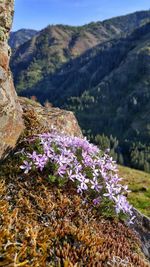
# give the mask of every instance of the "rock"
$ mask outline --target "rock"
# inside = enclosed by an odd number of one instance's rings
[[[150,260],[150,218],[149,218],[142,214],[134,208],[133,211],[133,215],[136,217],[134,222],[133,226],[132,226],[134,230],[135,230],[139,237],[141,241],[142,245],[142,249],[146,257]]]
[[[22,110],[17,98],[16,92],[15,91],[9,66],[10,50],[8,44],[8,39],[9,33],[11,26],[13,14],[13,0],[0,0],[0,160],[4,157],[10,149],[14,147],[19,136],[23,129]]]
[[[19,100],[23,110],[23,114],[25,122],[25,124],[29,131],[30,127],[31,129],[31,134],[39,133],[44,132],[50,131],[53,127],[54,128],[60,133],[64,133],[68,135],[78,136],[79,137],[83,137],[81,130],[75,117],[73,113],[73,112],[68,111],[57,108],[51,107],[50,106],[44,107],[42,105],[35,101],[26,98],[20,97],[19,96]]]

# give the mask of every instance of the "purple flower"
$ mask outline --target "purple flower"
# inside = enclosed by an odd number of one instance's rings
[[[77,176],[77,179],[80,183],[80,188],[83,190],[87,190],[88,189],[88,185],[87,184],[89,183],[89,179],[87,179],[84,175],[80,174],[81,175]]]
[[[30,159],[34,161],[36,161],[36,160],[38,157],[37,153],[35,152],[37,151],[33,151],[32,155],[31,153],[29,153],[27,154]]]
[[[100,185],[99,184],[96,178],[94,176],[93,180],[89,181],[91,182],[91,189],[95,190],[95,191],[99,192],[103,187]]]
[[[72,180],[74,183],[76,176],[77,175],[74,175],[72,170],[67,170],[67,174],[70,180]]]
[[[92,167],[93,165],[93,158],[92,160],[91,156],[89,156],[87,151],[82,151],[82,155],[83,159],[82,161],[84,165],[85,164],[87,166]]]
[[[93,198],[93,203],[95,206],[100,204],[100,198],[99,197],[94,199]]]
[[[63,177],[66,172],[66,170],[67,166],[65,165],[59,167],[57,172],[59,175],[59,176]]]
[[[31,169],[32,167],[32,162],[24,161],[23,160],[24,165],[22,165],[19,167],[25,171],[23,172],[27,174]]]
[[[77,192],[82,194],[84,190],[92,189],[95,194],[95,198],[92,204],[97,205],[102,197],[106,197],[110,199],[114,203],[114,207],[117,213],[121,212],[127,213],[131,215],[131,210],[132,206],[128,202],[124,194],[129,191],[127,186],[123,186],[119,183],[122,179],[118,177],[118,173],[116,162],[109,156],[108,151],[102,154],[98,147],[92,144],[85,138],[84,139],[76,137],[63,135],[65,133],[58,133],[54,130],[53,132],[41,134],[36,136],[31,139],[26,141],[32,142],[38,140],[40,145],[40,149],[36,148],[32,153],[25,152],[23,149],[23,153],[26,159],[20,167],[26,174],[30,171],[33,166],[41,171],[47,166],[54,164],[54,170],[57,168],[56,174],[62,177],[64,176],[69,180],[73,181],[77,187]]]
[[[37,155],[34,161],[35,166],[38,166],[36,167],[40,169],[41,172],[43,170],[46,165],[48,159],[46,155]]]
[[[94,167],[96,166],[92,166],[92,171],[93,175],[95,178],[99,176],[99,170]]]
[[[48,143],[47,145],[47,142],[43,144],[44,151],[45,155],[49,158],[53,158],[54,150]]]
[[[116,175],[111,175],[111,181],[113,184],[117,184],[118,182],[122,180],[122,178],[120,178],[119,179],[118,174],[114,174]]]
[[[75,170],[76,174],[80,173],[82,169],[82,165],[78,163],[75,165]]]
[[[106,184],[107,193],[104,193],[104,196],[108,196],[111,200],[113,200],[115,196],[121,192],[121,186],[117,185],[117,186],[113,184],[109,184],[107,181]]]
[[[125,196],[121,195],[118,195],[118,196],[114,198],[114,199],[116,203],[116,208],[115,206],[116,212],[116,213],[120,213],[118,212],[122,211],[125,213],[127,213],[131,215],[132,215],[132,207],[128,202]]]

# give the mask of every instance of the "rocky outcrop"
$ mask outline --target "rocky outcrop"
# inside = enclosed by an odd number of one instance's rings
[[[136,217],[133,225],[133,229],[135,230],[139,237],[141,241],[142,245],[142,249],[144,253],[149,259],[150,261],[150,218],[147,217],[140,213],[138,210],[134,209],[133,210],[134,216]]]
[[[73,113],[74,112],[67,111],[57,108],[52,107],[48,105],[44,108],[42,105],[35,101],[26,98],[20,97],[19,96],[19,101],[22,107],[24,120],[27,130],[31,132],[31,136],[33,134],[45,132],[52,130],[53,128],[57,130],[57,132],[62,133],[62,132],[68,135],[78,136],[79,137],[83,137],[81,130],[75,117]]]
[[[11,27],[13,12],[13,0],[0,0],[0,158],[4,157],[7,153],[8,150],[14,147],[19,136],[23,129],[22,110],[17,98],[13,83],[9,66],[10,50],[8,44],[8,40],[9,32]]]

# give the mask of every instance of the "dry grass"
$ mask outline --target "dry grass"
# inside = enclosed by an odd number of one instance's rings
[[[17,162],[10,156],[0,169],[0,263],[0,267],[74,267],[87,267],[116,266],[122,267],[124,265],[114,265],[112,260],[115,257],[120,260],[128,257],[128,263],[125,267],[146,267],[150,266],[141,252],[140,247],[140,243],[134,233],[120,221],[113,219],[106,219],[102,217],[99,210],[93,209],[91,203],[85,203],[81,197],[77,195],[76,191],[71,184],[67,184],[65,188],[60,189],[51,185],[46,181],[46,177],[41,177],[37,174],[26,176],[20,173]],[[37,133],[39,130],[38,122],[34,119],[34,114],[26,113],[25,118],[26,130],[23,136],[28,136]]]
[[[107,220],[101,217],[99,211],[93,209],[90,203],[84,203],[81,197],[76,194],[76,190],[70,185],[63,189],[59,189],[52,186],[40,177],[32,177],[22,175],[14,178],[10,175],[7,179],[0,181],[0,266],[7,267],[31,266],[35,267],[60,266],[68,267],[93,266],[111,266],[107,264],[115,255],[122,259],[127,256],[129,261],[128,266],[135,266],[144,267],[149,266],[144,257],[140,251],[140,245],[138,240],[134,234],[122,223],[111,219]]]

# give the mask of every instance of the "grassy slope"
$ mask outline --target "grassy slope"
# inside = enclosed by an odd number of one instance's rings
[[[126,182],[129,186],[129,188],[132,192],[129,195],[129,201],[139,210],[144,214],[148,216],[150,216],[150,173],[147,173],[129,168],[121,166],[119,166],[119,170],[120,176],[124,178],[125,184]]]

